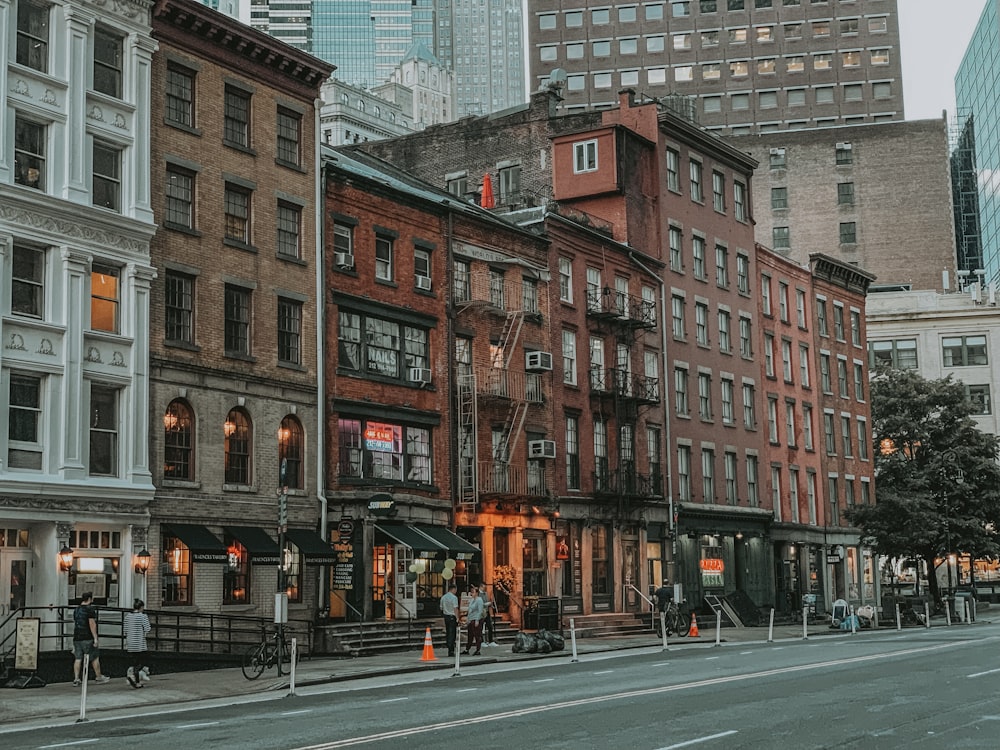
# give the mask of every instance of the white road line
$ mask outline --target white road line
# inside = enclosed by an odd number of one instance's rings
[[[471,687],[473,688],[465,688],[459,689],[455,692],[470,692],[475,691],[479,688]]]
[[[739,653],[741,654],[739,655],[749,655],[755,653],[754,651],[744,651]]]
[[[400,697],[398,698],[389,699],[385,699],[378,701],[381,703],[388,703],[405,701],[410,699],[407,697]]]
[[[532,681],[535,683],[542,683],[552,681],[556,678],[546,678],[544,679],[538,679]]]
[[[986,671],[970,674],[966,676],[969,678],[973,678],[995,673],[1000,672],[1000,668],[994,669]]]
[[[609,674],[614,672],[614,670],[607,670],[603,671],[593,672],[592,674],[596,675],[600,675]]]
[[[87,739],[40,746],[40,750],[46,750],[44,749],[65,747],[90,743],[97,742],[99,738],[94,738],[90,739]]]
[[[196,723],[192,724],[178,725],[175,729],[186,729],[206,727],[211,726],[217,725],[221,722],[217,721],[213,721],[211,722]]]
[[[656,663],[650,666],[654,667],[658,667],[667,666],[671,663],[669,662],[659,662],[661,663]]]
[[[709,656],[711,657],[706,657],[706,660],[713,660],[721,658],[718,656]]]
[[[724,732],[719,733],[687,741],[671,745],[660,749],[661,750],[675,750],[682,748],[732,735],[737,733],[737,730],[729,730]]]
[[[310,713],[312,709],[302,709],[300,710],[288,711],[280,713],[279,715],[284,716],[296,715],[301,714]]]

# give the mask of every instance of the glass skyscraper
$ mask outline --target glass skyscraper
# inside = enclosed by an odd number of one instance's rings
[[[956,75],[955,80],[956,105],[961,127],[967,138],[971,132],[973,143],[960,141],[958,147],[971,155],[977,186],[979,214],[978,226],[971,225],[971,231],[978,231],[986,282],[1000,282],[1000,0],[988,0]],[[970,226],[959,226],[959,231],[970,231]],[[952,176],[955,181],[962,180],[962,173]],[[960,234],[958,245],[963,247],[963,238]]]

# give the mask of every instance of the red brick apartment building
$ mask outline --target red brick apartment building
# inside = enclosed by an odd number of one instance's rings
[[[160,46],[153,57],[151,111],[152,205],[159,228],[150,249],[157,276],[152,285],[150,355],[151,463],[156,490],[148,543],[153,562],[147,575],[149,606],[183,611],[270,616],[274,606],[280,553],[277,543],[280,487],[287,488],[287,587],[292,618],[312,619],[325,602],[318,588],[319,571],[334,555],[318,533],[318,464],[321,446],[317,397],[316,135],[314,102],[332,67],[192,0],[159,0],[152,7],[153,36]]]

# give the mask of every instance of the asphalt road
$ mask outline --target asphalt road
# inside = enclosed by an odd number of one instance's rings
[[[346,747],[454,750],[600,748],[648,750],[763,748],[908,748],[929,749],[1000,749],[1000,624],[977,627],[880,632],[774,643],[676,649],[663,653],[656,649],[593,655],[576,663],[565,660],[464,669],[459,677],[443,673],[398,676],[301,690],[296,697],[261,696],[166,709],[156,713],[128,711],[106,719],[0,735],[0,748],[81,748],[163,750],[228,749],[332,750]]]

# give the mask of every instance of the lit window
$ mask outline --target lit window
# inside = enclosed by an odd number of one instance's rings
[[[223,426],[224,436],[224,480],[226,484],[247,486],[251,484],[252,476],[252,424],[248,414],[241,407],[230,410]]]
[[[813,57],[813,66],[814,70],[828,70],[832,68],[832,55],[824,53],[822,54],[815,54]]]
[[[181,400],[174,400],[168,406],[163,416],[164,434],[164,478],[189,481],[194,479],[194,429],[193,412],[188,404]]]
[[[284,476],[283,486],[292,489],[300,489],[304,488],[303,479],[304,433],[300,420],[292,415],[287,415],[281,421],[278,433],[278,469],[280,482],[282,465],[284,465]]]
[[[119,283],[120,269],[95,264],[92,269],[91,278],[91,330],[99,331],[118,332],[119,324],[119,310],[120,294]]]
[[[24,119],[20,114],[15,114],[14,151],[14,182],[19,185],[39,190],[46,190],[46,151],[47,129],[44,125]]]
[[[803,72],[805,65],[803,56],[794,56],[786,58],[786,68],[789,73],[799,72]]]

